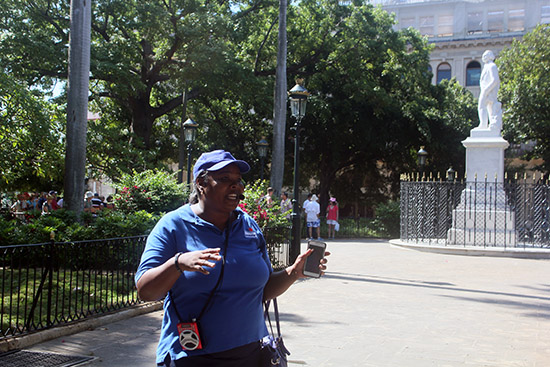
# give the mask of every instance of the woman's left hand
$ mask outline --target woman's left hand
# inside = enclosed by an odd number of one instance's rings
[[[314,249],[308,249],[307,251],[299,255],[296,260],[294,264],[290,266],[287,270],[290,274],[298,279],[307,278],[303,273],[304,268],[306,259],[310,256]],[[319,267],[321,271],[321,276],[324,275],[324,272],[327,268],[326,264],[329,261],[325,258],[331,254],[329,251],[325,251],[324,256],[321,260]]]

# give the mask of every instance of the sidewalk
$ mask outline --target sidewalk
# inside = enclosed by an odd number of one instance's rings
[[[289,366],[341,367],[362,366],[384,367],[473,366],[503,367],[512,366],[542,367],[550,365],[550,260],[540,260],[450,255],[421,252],[392,246],[387,241],[365,240],[359,241],[327,241],[327,250],[333,252],[329,259],[329,271],[322,279],[308,279],[294,284],[279,300],[285,344],[291,352]],[[154,355],[159,333],[162,311],[150,313],[32,346],[26,350],[96,357],[86,366],[133,367],[154,367]]]

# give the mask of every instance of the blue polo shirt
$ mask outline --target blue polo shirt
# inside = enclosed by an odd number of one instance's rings
[[[183,272],[172,288],[172,297],[166,297],[164,301],[164,315],[160,339],[157,351],[157,363],[163,362],[168,352],[173,360],[190,356],[224,351],[260,340],[268,334],[264,321],[262,301],[264,287],[272,270],[263,235],[256,222],[248,215],[241,210],[237,209],[238,218],[223,233],[217,227],[194,214],[189,203],[162,217],[149,236],[136,275],[136,282],[148,270],[158,266],[173,258],[177,252],[186,252],[211,248],[222,248],[221,254],[226,253],[226,262],[222,281],[209,306],[199,321],[203,350],[184,351],[180,345],[177,327],[178,322],[187,322],[198,317],[217,281],[221,270],[220,260],[207,276],[199,272]],[[225,233],[229,229],[228,249],[224,249]],[[173,307],[177,307],[178,314],[185,320],[179,320]]]

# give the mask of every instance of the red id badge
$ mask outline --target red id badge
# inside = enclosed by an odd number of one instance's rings
[[[185,350],[193,350],[202,349],[202,345],[198,328],[197,322],[189,322],[185,323],[178,323],[177,326],[179,334],[179,341],[184,351]]]

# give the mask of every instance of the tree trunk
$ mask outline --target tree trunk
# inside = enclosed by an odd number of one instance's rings
[[[275,197],[278,197],[281,191],[283,182],[284,170],[285,142],[286,112],[287,108],[287,77],[286,73],[287,51],[286,17],[287,5],[287,0],[279,0],[279,18],[278,45],[277,64],[275,88],[274,103],[273,136],[273,141],[271,171],[270,181],[273,188]]]
[[[140,93],[135,99],[133,96],[130,100],[130,105],[132,116],[132,130],[141,140],[147,150],[150,146],[150,140],[152,132],[152,129],[155,118],[151,113],[150,101],[149,98],[150,92]]]
[[[84,184],[86,165],[86,146],[89,81],[90,59],[91,15],[91,1],[79,0],[71,0],[68,86],[66,148],[64,190],[64,201],[66,208],[79,214],[83,211],[84,201]]]
[[[184,124],[186,120],[187,112],[186,113],[187,107],[187,88],[185,88],[183,93],[182,102],[182,111],[180,128],[179,147],[178,175],[178,183],[183,183],[183,173],[186,149],[185,144]]]

